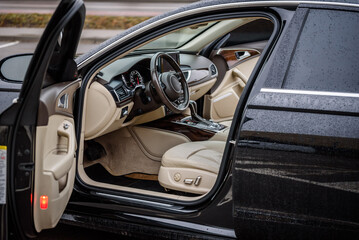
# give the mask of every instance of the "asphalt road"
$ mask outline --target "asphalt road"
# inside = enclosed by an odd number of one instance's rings
[[[0,60],[7,56],[24,53],[33,53],[37,45],[37,42],[31,42],[11,41],[0,41]],[[78,55],[85,53],[97,45],[97,43],[92,44],[90,43],[80,43],[77,52]]]
[[[7,42],[1,41],[0,44],[0,59],[3,59],[4,57],[16,54],[25,53],[32,53],[36,47],[36,44],[38,43],[32,42],[23,43],[19,41],[15,41]]]

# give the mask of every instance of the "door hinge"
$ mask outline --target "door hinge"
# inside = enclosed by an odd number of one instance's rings
[[[24,171],[33,171],[34,167],[34,163],[22,163],[18,164],[18,166],[19,170]]]

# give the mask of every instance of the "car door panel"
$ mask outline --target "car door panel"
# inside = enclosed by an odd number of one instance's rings
[[[49,122],[47,126],[41,126],[37,127],[36,146],[35,174],[34,197],[34,222],[36,230],[39,232],[44,229],[55,227],[59,220],[67,204],[69,198],[72,192],[74,181],[76,165],[75,156],[75,132],[73,119],[62,115],[54,115],[49,118]],[[41,196],[48,196],[48,207],[45,209],[40,208]]]
[[[27,69],[19,96],[8,109],[0,114],[0,123],[8,129],[8,137],[5,144],[8,150],[8,174],[7,179],[8,183],[7,193],[8,219],[12,220],[12,232],[15,238],[22,239],[36,236],[37,232],[43,229],[54,227],[60,218],[72,191],[75,174],[75,156],[76,144],[73,114],[73,101],[74,93],[79,86],[77,79],[77,69],[74,59],[85,16],[85,8],[82,0],[62,0],[55,11],[42,36]],[[48,199],[47,206],[40,209],[41,196]],[[2,228],[2,236],[7,236],[7,228]],[[58,39],[62,33],[62,41]]]
[[[212,79],[207,81],[206,82],[191,86],[189,86],[190,98],[190,99],[195,101],[197,100],[203,96],[212,88],[215,83],[217,79],[215,78]]]
[[[76,139],[73,115],[73,108],[75,91],[80,87],[80,80],[76,80],[78,81],[61,83],[50,86],[42,90],[40,98],[40,110],[38,116],[38,121],[36,130],[35,169],[34,198],[34,226],[39,233],[41,230],[54,227],[57,223],[66,207],[67,203],[72,192],[74,182],[76,165],[75,155],[76,147]],[[39,202],[42,196],[48,196],[48,205],[47,209],[41,209]]]
[[[236,234],[244,239],[268,239],[268,235],[275,239],[357,239],[359,215],[356,207],[358,200],[358,119],[358,94],[353,92],[357,83],[357,67],[346,71],[331,68],[334,59],[339,60],[343,65],[350,66],[350,59],[358,56],[352,49],[357,45],[352,42],[347,42],[344,49],[342,42],[348,39],[357,39],[357,29],[347,15],[356,13],[348,11],[338,12],[329,9],[333,7],[321,6],[326,12],[319,10],[316,4],[313,9],[300,5],[278,42],[277,48],[268,60],[256,82],[255,87],[245,109],[234,155],[233,179],[234,217]],[[319,50],[323,56],[319,62],[303,50],[303,46]],[[311,74],[292,75],[291,71],[295,68]],[[331,60],[327,54],[326,47],[337,54]],[[313,41],[312,35],[309,31],[319,33],[315,38],[317,42]],[[335,85],[329,84],[331,79],[339,80]],[[298,64],[299,55],[305,64]],[[332,73],[332,79],[325,76],[326,73]],[[332,40],[337,37],[343,40]],[[339,32],[346,29],[345,34]],[[320,53],[312,51],[316,56]],[[325,26],[332,31],[325,30]]]
[[[204,116],[209,119],[216,121],[224,121],[232,119],[240,97],[251,73],[253,70],[259,58],[260,57],[255,57],[250,59],[235,66],[227,71],[222,81],[212,93],[205,95],[204,108]]]
[[[358,165],[356,160],[358,152],[358,132],[354,129],[359,123],[358,117],[350,116],[356,110],[349,107],[340,107],[343,101],[337,97],[329,97],[305,96],[288,94],[260,93],[248,106],[245,116],[248,120],[242,126],[235,159],[235,183],[238,187],[234,189],[235,203],[238,231],[246,240],[254,237],[265,240],[266,236],[257,233],[267,231],[278,239],[301,239],[305,238],[336,239],[343,237],[349,239],[356,235],[358,230],[356,226],[358,220],[356,208],[358,197]],[[333,123],[337,123],[329,131],[328,127]],[[270,220],[263,220],[265,216],[270,216]],[[296,237],[290,234],[294,232],[298,233]],[[315,227],[321,225],[321,230]]]

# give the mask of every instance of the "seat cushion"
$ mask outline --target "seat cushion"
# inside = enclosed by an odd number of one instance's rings
[[[221,141],[200,141],[198,142],[194,142],[184,143],[176,146],[170,149],[163,155],[162,160],[162,166],[166,167],[170,167],[187,168],[204,170],[218,174],[219,167],[222,159],[223,151],[224,153],[225,142]]]
[[[180,191],[200,194],[207,193],[213,186],[217,177],[221,162],[225,146],[225,141],[201,141],[197,142],[183,143],[168,150],[163,156],[161,166],[159,173],[159,181],[162,186],[166,188]]]
[[[219,123],[226,126],[226,127],[230,127],[232,123],[232,120],[227,120],[229,121],[225,121],[219,122]]]

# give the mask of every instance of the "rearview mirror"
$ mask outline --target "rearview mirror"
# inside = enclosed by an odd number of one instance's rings
[[[19,55],[15,55],[8,57],[7,57],[0,61],[0,77],[4,79],[5,80],[11,81],[22,82],[23,81],[28,68],[30,62],[32,58],[33,54],[21,54]]]

